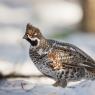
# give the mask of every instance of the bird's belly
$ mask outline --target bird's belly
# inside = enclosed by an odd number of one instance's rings
[[[70,69],[52,70],[52,69],[42,66],[40,68],[38,67],[39,70],[44,74],[56,80],[64,79],[63,80],[65,79],[69,81],[78,81],[84,78],[85,75],[85,72],[83,68],[75,68],[75,69],[74,68],[69,68]],[[76,69],[76,70],[75,70]]]
[[[45,60],[41,61],[42,60],[38,61],[37,59],[33,60],[35,59],[32,59],[33,62],[40,72],[49,77],[53,78],[55,80],[62,79],[66,79],[70,81],[76,81],[81,79],[85,76],[85,72],[83,68],[68,68],[57,70],[52,69],[49,65],[50,63],[49,62]]]
[[[31,59],[39,71],[45,75],[52,78],[56,80],[57,78],[57,74],[56,70],[53,70],[49,65],[50,63],[47,57],[39,59],[35,57],[31,56],[30,57]]]
[[[83,79],[85,75],[85,71],[84,68],[75,68],[71,67],[73,68],[68,68],[64,69],[64,73],[65,74],[61,73],[61,79],[67,79],[69,81],[77,81],[82,79],[82,77]],[[63,74],[63,75],[62,76],[62,74]]]
[[[42,63],[38,63],[40,64],[35,64],[39,71],[45,75],[52,78],[56,80],[57,79],[57,75],[56,71],[52,70],[48,65],[44,63],[45,64]]]

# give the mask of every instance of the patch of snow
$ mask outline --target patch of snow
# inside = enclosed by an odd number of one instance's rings
[[[15,64],[15,71],[17,74],[28,75],[40,75],[41,74],[34,65],[34,63],[30,60],[27,61],[23,64],[17,63],[19,64]]]
[[[3,60],[1,61],[0,59],[0,73],[4,74],[2,75],[7,75],[13,72],[14,70],[14,65],[11,63]]]
[[[2,80],[4,81],[0,81],[0,86],[1,84],[0,89],[0,95],[95,95],[94,91],[95,87],[95,81],[87,81],[83,84],[80,84],[73,87],[68,87],[64,88],[58,87],[54,87],[51,85],[39,84],[35,84],[31,83],[21,80]]]

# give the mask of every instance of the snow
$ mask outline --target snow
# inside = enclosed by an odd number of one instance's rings
[[[45,84],[36,84],[21,80],[4,80],[0,82],[0,95],[95,95],[94,91],[95,87],[95,81],[87,81],[84,83],[76,85],[77,86],[69,87],[69,86],[65,88],[57,87],[53,87],[52,85],[48,84],[49,85]]]

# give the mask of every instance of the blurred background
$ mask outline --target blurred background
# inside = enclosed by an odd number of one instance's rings
[[[22,38],[25,32],[26,24],[29,23],[39,28],[45,37],[52,39],[56,39],[57,40],[71,43],[77,46],[83,50],[88,54],[94,59],[95,57],[95,0],[0,0],[0,70],[1,74],[5,75],[14,74],[30,75],[34,74],[40,74],[39,72],[33,64],[30,59],[28,54],[28,50],[30,45],[24,40]]]

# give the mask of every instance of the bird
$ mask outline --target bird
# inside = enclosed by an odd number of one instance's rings
[[[55,40],[51,39],[46,39],[48,38],[44,37],[39,28],[36,27],[29,23],[26,26],[26,30],[24,36],[22,37],[30,43],[29,54],[30,57],[33,62],[40,72],[44,75],[55,80],[55,83],[52,85],[56,87],[61,87],[65,88],[69,82],[80,81],[82,79],[84,79],[89,80],[89,79],[93,80],[95,77],[95,63],[94,59],[93,59],[87,54],[82,50],[76,46],[72,44]]]

